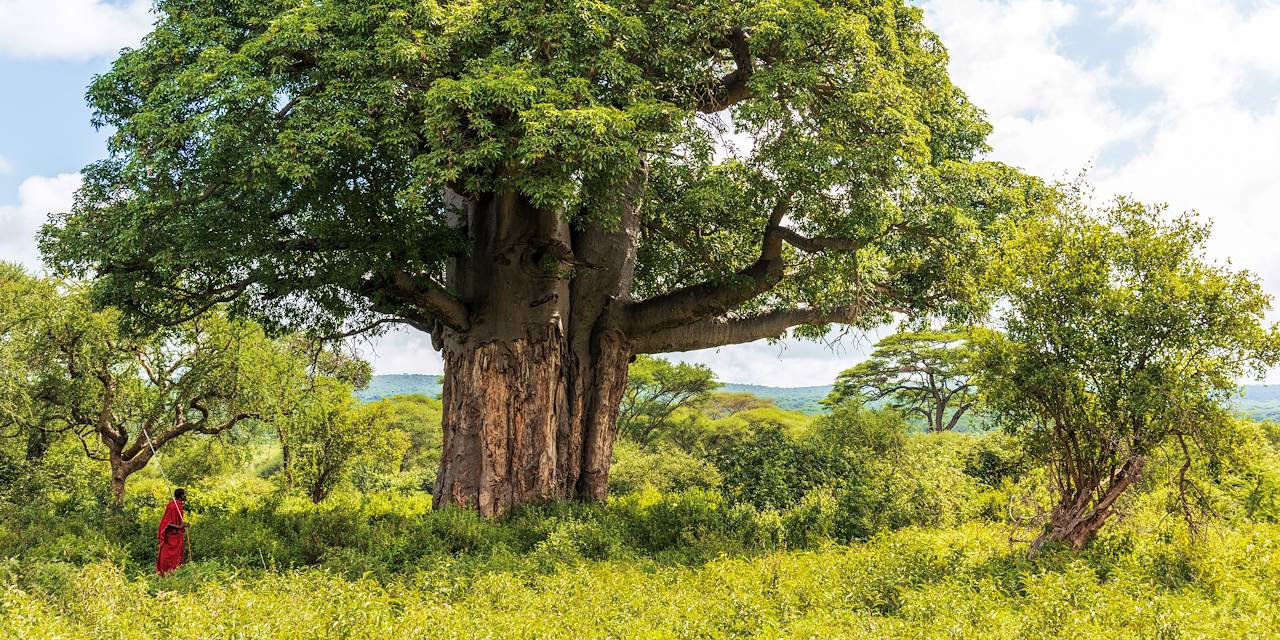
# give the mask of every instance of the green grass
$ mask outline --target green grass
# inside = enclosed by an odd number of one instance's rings
[[[1265,525],[1215,532],[1211,546],[1188,539],[1114,535],[1084,555],[1051,554],[1032,562],[1009,544],[1007,529],[977,524],[944,531],[903,530],[856,545],[717,558],[695,565],[666,565],[643,560],[611,561],[568,559],[541,570],[491,568],[477,572],[449,559],[383,580],[343,576],[322,568],[267,571],[212,562],[191,564],[169,578],[132,574],[113,564],[46,565],[39,577],[16,577],[21,560],[1,565],[0,635],[22,638],[498,638],[808,638],[1266,638],[1280,634],[1275,598],[1280,588],[1280,527]]]

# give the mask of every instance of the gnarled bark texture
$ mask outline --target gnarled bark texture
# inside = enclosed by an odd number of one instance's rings
[[[440,329],[446,374],[443,395],[443,456],[435,487],[435,503],[472,506],[485,515],[502,514],[517,505],[577,497],[605,498],[618,401],[624,388],[631,347],[621,329],[621,318],[634,263],[639,201],[628,201],[616,230],[596,225],[575,232],[554,211],[541,211],[513,192],[482,199],[459,201],[465,218],[457,221],[469,241],[469,251],[456,259],[450,274],[449,289],[468,302],[466,325]],[[639,193],[640,176],[628,194]]]

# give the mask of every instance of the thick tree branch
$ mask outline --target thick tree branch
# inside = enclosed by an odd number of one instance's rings
[[[416,278],[407,272],[398,270],[392,273],[391,282],[382,291],[390,294],[396,299],[411,305],[416,309],[435,318],[445,325],[457,331],[465,331],[469,329],[470,323],[469,312],[465,304],[451,295],[441,287],[432,282],[424,283],[422,278]],[[410,318],[420,322],[422,319]]]
[[[626,310],[625,326],[629,335],[642,336],[658,331],[724,315],[740,305],[773,288],[784,276],[782,249],[781,223],[791,199],[783,196],[774,206],[765,229],[759,258],[750,266],[738,272],[727,281],[707,281],[629,305]]]
[[[806,237],[789,228],[779,227],[778,233],[782,240],[802,251],[809,253],[815,253],[828,250],[839,251],[852,251],[862,248],[863,243],[846,238],[832,237]]]
[[[682,326],[657,330],[636,338],[633,344],[633,352],[639,354],[687,351],[749,342],[761,339],[778,337],[791,327],[806,324],[847,323],[854,322],[862,316],[863,307],[859,305],[850,305],[827,310],[796,308],[771,312],[744,318],[730,319],[718,318],[705,320]]]
[[[733,27],[726,36],[725,42],[734,60],[735,70],[714,81],[709,89],[697,96],[697,107],[700,112],[710,114],[722,111],[737,103],[750,98],[751,92],[749,81],[754,72],[754,61],[750,48],[747,31],[739,27]]]

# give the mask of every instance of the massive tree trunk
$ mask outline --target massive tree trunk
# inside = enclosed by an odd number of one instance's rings
[[[619,226],[610,230],[595,224],[573,231],[557,212],[540,210],[513,192],[459,203],[466,219],[457,220],[471,246],[450,269],[449,288],[468,301],[466,327],[441,328],[434,334],[442,342],[445,373],[443,396],[443,454],[435,486],[434,503],[470,506],[487,516],[500,514],[518,505],[570,498],[606,498],[618,402],[623,391],[631,349],[623,331],[621,309],[630,286],[636,246],[639,179],[627,192]]]

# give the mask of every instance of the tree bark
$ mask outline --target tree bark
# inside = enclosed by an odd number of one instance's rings
[[[1037,553],[1049,546],[1061,544],[1069,545],[1072,550],[1080,550],[1095,537],[1112,512],[1115,503],[1127,488],[1137,481],[1145,464],[1145,458],[1135,456],[1122,465],[1112,477],[1099,479],[1076,488],[1072,494],[1064,495],[1051,511],[1049,526],[1031,544],[1031,553]]]
[[[732,317],[733,309],[773,288],[784,276],[783,244],[790,236],[781,225],[791,201],[782,195],[763,218],[760,257],[729,280],[702,282],[635,303],[630,299],[646,176],[644,166],[621,188],[613,223],[588,222],[571,229],[562,212],[540,209],[516,191],[477,195],[446,191],[453,224],[467,247],[449,262],[442,291],[448,300],[435,296],[429,305],[404,294],[429,288],[413,277],[399,277],[387,300],[392,309],[404,304],[421,314],[416,323],[431,328],[432,340],[444,352],[443,453],[434,489],[434,504],[470,506],[486,516],[501,515],[521,505],[563,499],[604,500],[608,494],[608,475],[617,428],[618,406],[627,382],[627,367],[634,354],[718,346],[779,335],[796,324],[850,321],[862,313],[860,304],[832,309],[784,309],[746,317]]]
[[[572,231],[557,212],[540,210],[513,192],[469,199],[454,196],[462,211],[455,223],[467,236],[470,251],[456,259],[449,275],[449,289],[467,302],[465,332],[446,326],[432,336],[442,343],[445,374],[443,393],[443,452],[434,492],[435,506],[454,504],[475,508],[484,516],[501,515],[520,505],[572,498],[605,499],[618,408],[632,347],[621,329],[621,308],[629,291],[635,253],[642,173],[628,187],[619,224],[611,230],[594,223]]]
[[[125,491],[127,475],[120,474],[112,468],[111,485],[113,497],[117,505],[121,505],[124,503]]]
[[[112,450],[108,457],[112,494],[117,506],[123,505],[125,496],[126,485],[128,477],[145,465],[149,457],[138,456],[132,459],[125,460],[119,451]]]

